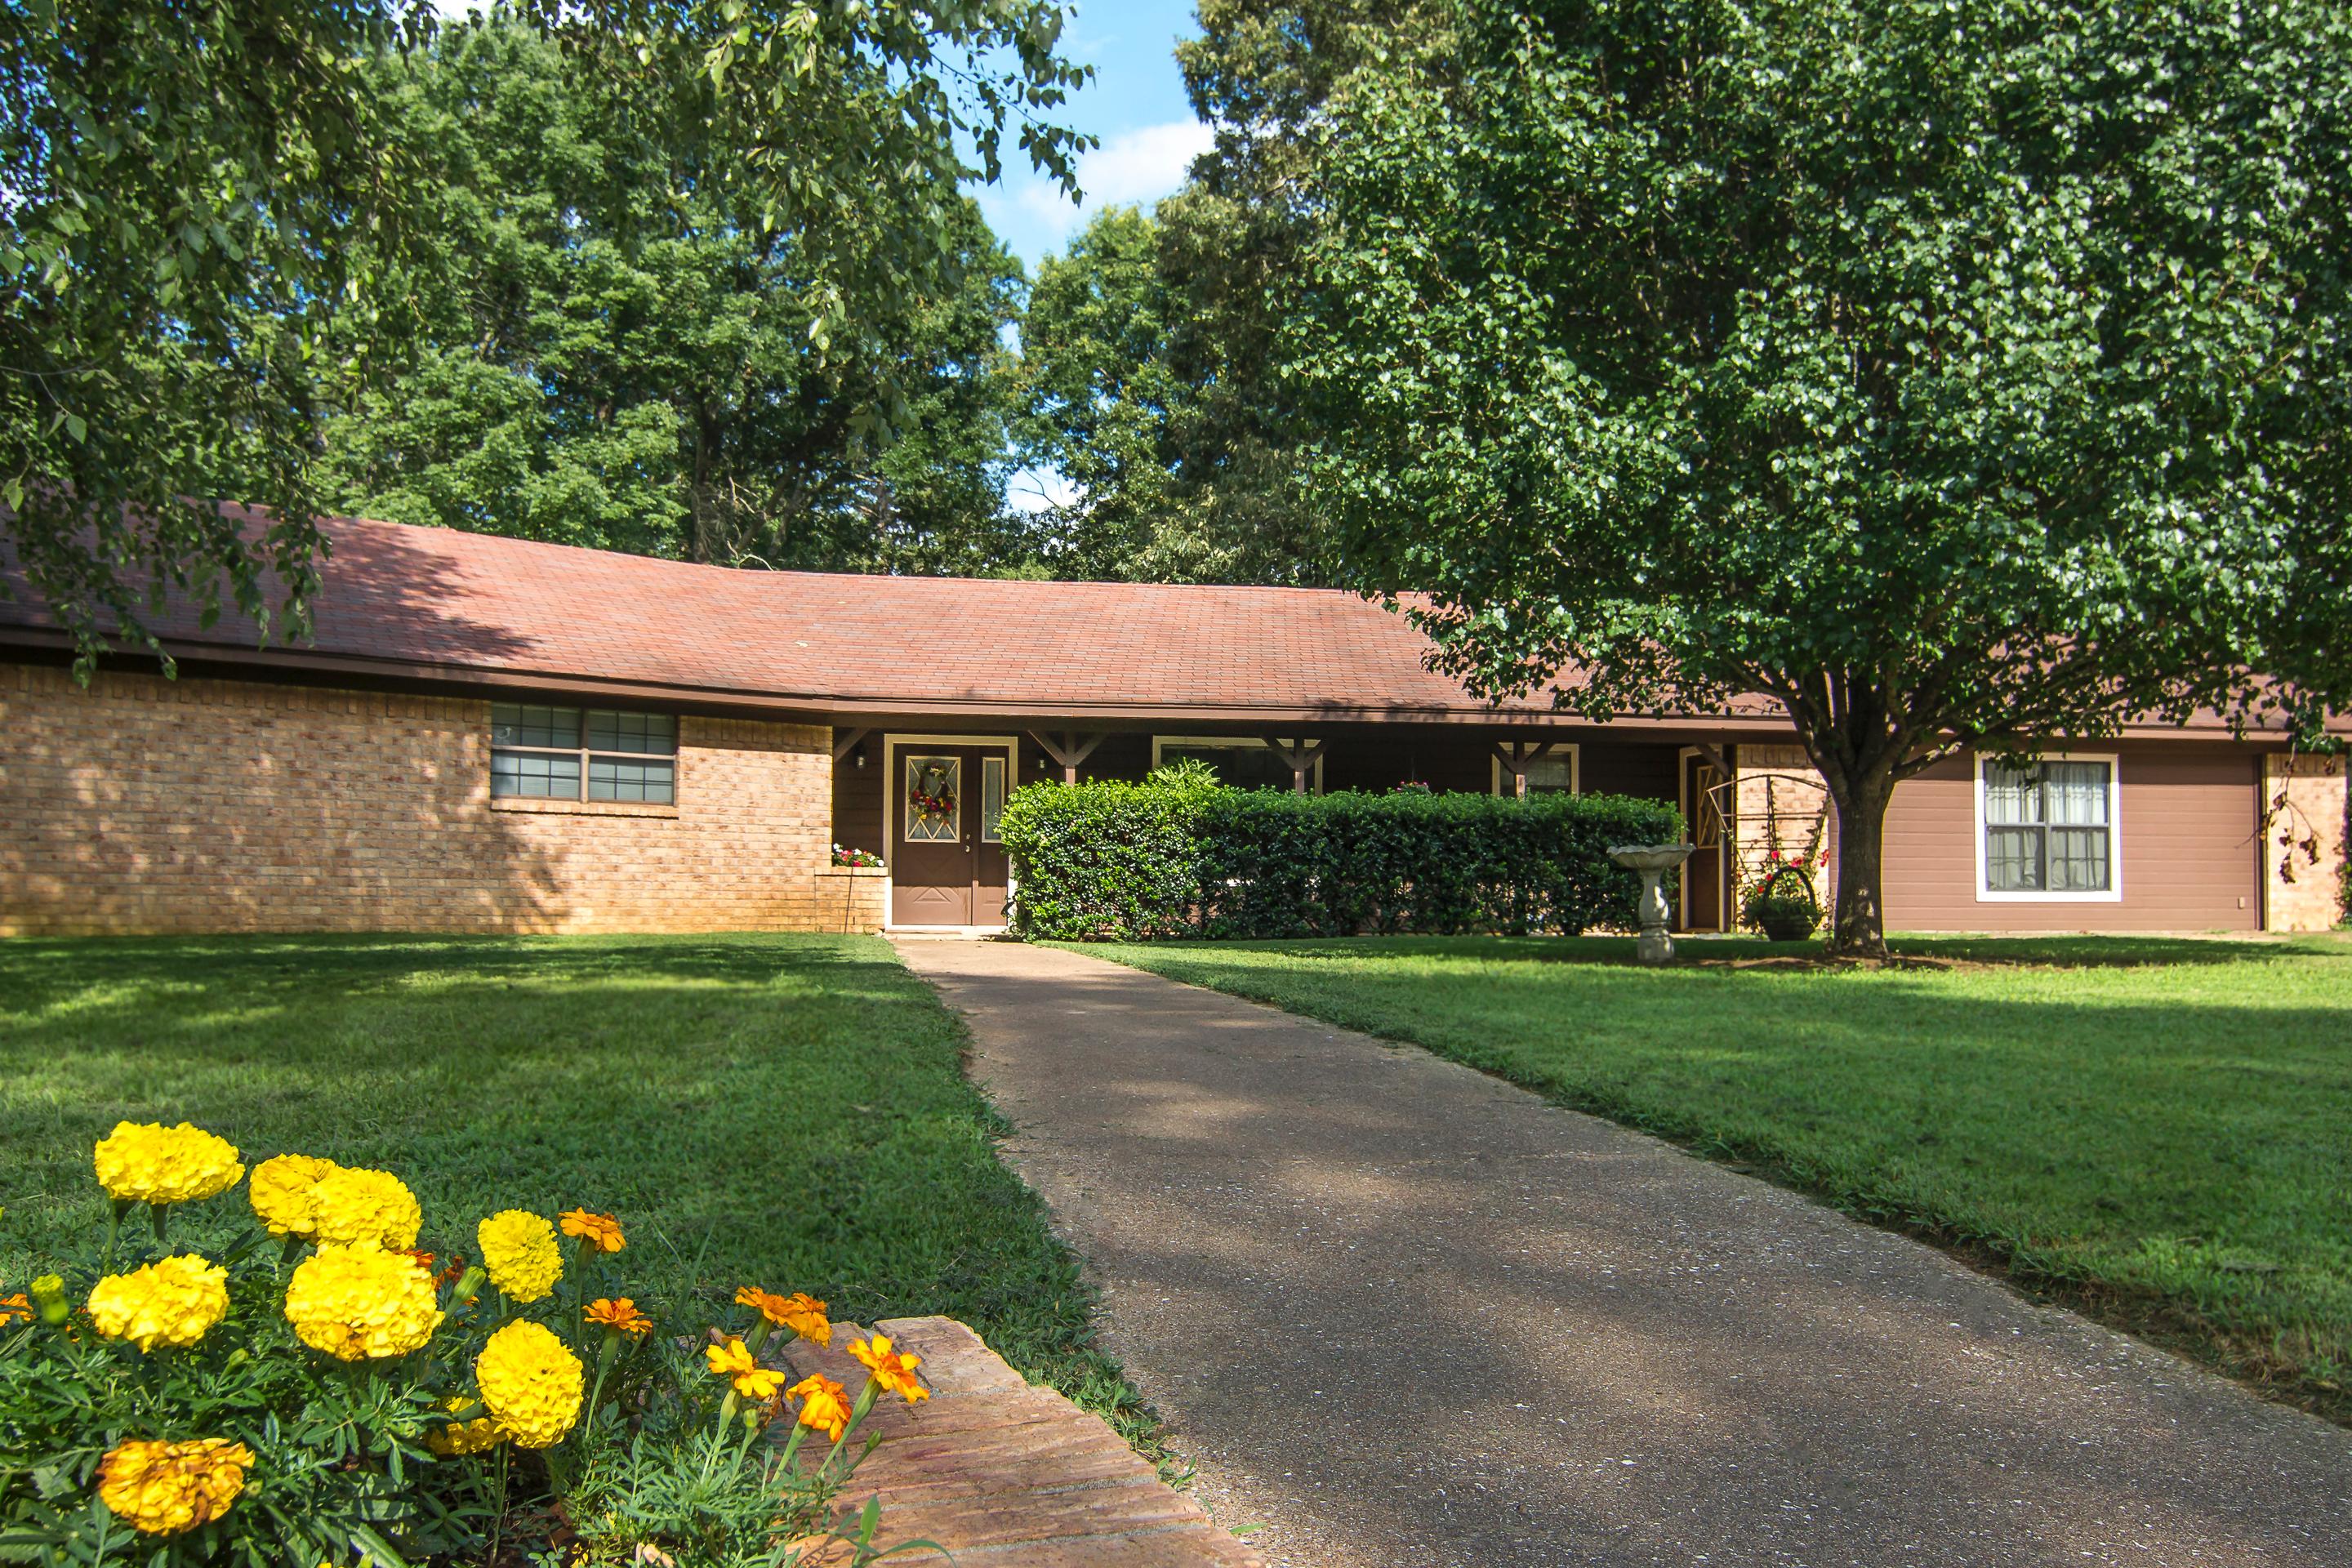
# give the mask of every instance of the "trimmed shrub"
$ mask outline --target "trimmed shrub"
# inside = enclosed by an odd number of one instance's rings
[[[1054,940],[1316,937],[1370,933],[1564,932],[1635,924],[1639,879],[1607,858],[1610,844],[1677,841],[1682,819],[1671,805],[1621,796],[1543,795],[1524,801],[1463,794],[1346,792],[1319,796],[1221,788],[1193,780],[1029,785],[1008,798],[1001,828],[1014,870],[1013,930],[1024,935]]]

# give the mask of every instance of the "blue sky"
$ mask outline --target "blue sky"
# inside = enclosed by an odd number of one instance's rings
[[[976,193],[992,227],[1034,274],[1040,258],[1062,249],[1092,211],[1107,205],[1148,205],[1178,186],[1193,157],[1208,146],[1208,132],[1192,115],[1172,53],[1177,37],[1196,33],[1192,0],[1097,0],[1078,5],[1065,26],[1062,53],[1075,63],[1094,67],[1097,79],[1063,107],[1062,122],[1099,138],[1102,144],[1078,164],[1085,205],[1076,205],[1014,155],[1008,157],[1003,181]]]

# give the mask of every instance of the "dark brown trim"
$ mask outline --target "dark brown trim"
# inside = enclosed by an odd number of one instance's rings
[[[832,751],[832,758],[837,764],[872,731],[869,728],[860,727],[844,732],[836,731]]]

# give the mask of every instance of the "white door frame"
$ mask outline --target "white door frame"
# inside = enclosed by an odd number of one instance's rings
[[[895,850],[900,836],[892,829],[901,803],[897,762],[898,751],[946,747],[1003,750],[1006,759],[1006,794],[1018,787],[1019,737],[1003,735],[968,735],[906,732],[884,735],[883,812],[885,929],[971,934],[995,934],[1007,929],[1004,925],[899,925],[889,918],[895,903]],[[966,797],[978,814],[977,778],[966,784]],[[1013,896],[1012,877],[1008,861],[1007,897]],[[977,845],[978,824],[975,819],[974,831]]]

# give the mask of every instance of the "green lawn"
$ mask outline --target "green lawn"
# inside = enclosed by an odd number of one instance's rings
[[[2190,1350],[2299,1402],[2352,1419],[2352,939],[2317,937],[2280,943],[2116,939],[1902,941],[1903,965],[1874,971],[1828,968],[1759,942],[1686,942],[1698,963],[1665,973],[1633,967],[1626,941],[1437,939],[1087,947],[1084,951],[1430,1049],[1815,1193],[1853,1214],[1928,1236],[2118,1323]]]
[[[995,1159],[998,1121],[960,1072],[961,1026],[877,939],[730,936],[681,939],[232,939],[0,942],[0,1279],[18,1289],[52,1233],[102,1215],[89,1149],[119,1119],[193,1121],[236,1142],[248,1163],[289,1149],[394,1170],[416,1190],[426,1213],[425,1246],[472,1254],[474,1221],[499,1207],[607,1209],[622,1215],[631,1246],[623,1258],[664,1295],[699,1290],[725,1304],[739,1281],[816,1293],[845,1319],[941,1311],[968,1321],[1014,1363],[1142,1432],[1140,1415],[1115,1367],[1087,1348],[1088,1300],[1035,1198]]]

